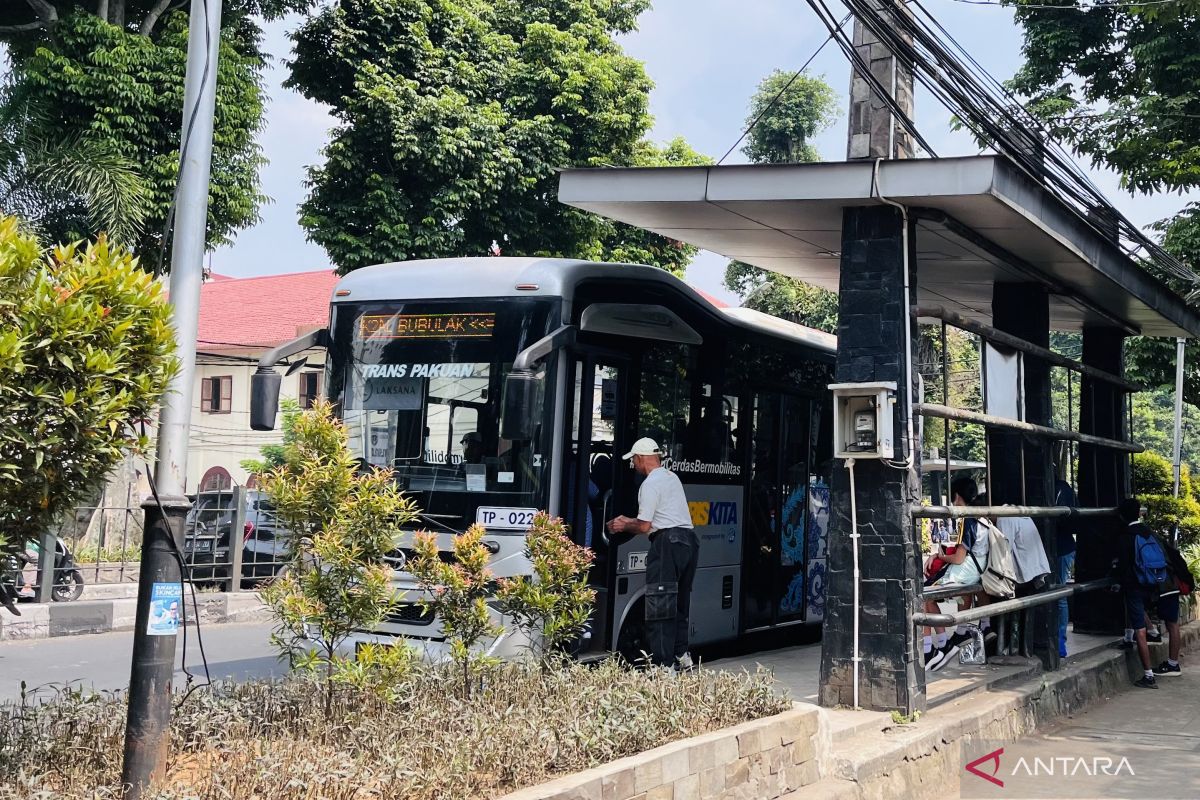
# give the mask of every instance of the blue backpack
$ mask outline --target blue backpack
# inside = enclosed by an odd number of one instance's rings
[[[1135,537],[1135,567],[1138,581],[1141,585],[1150,586],[1158,586],[1168,579],[1168,563],[1165,551],[1157,538],[1152,535],[1138,533]]]

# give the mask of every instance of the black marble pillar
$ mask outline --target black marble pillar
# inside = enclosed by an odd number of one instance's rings
[[[913,472],[877,460],[857,459],[855,473],[861,575],[859,700],[863,708],[912,712],[925,706],[924,668],[910,615],[915,611],[922,588],[919,546],[909,508],[920,496]],[[910,295],[904,293],[903,219],[896,208],[885,207],[847,208],[843,216],[836,381],[842,383],[893,381],[900,387],[894,413],[898,461],[908,452],[904,426],[913,392],[904,393],[905,348],[915,351],[914,343],[906,340],[904,314],[910,314],[915,296],[915,256],[910,245]],[[831,485],[832,503],[819,702],[827,706],[853,704],[853,577],[849,478],[840,461],[834,469]],[[915,456],[919,468],[919,442]]]
[[[1078,499],[1081,507],[1113,507],[1129,493],[1129,459],[1126,453],[1081,443],[1078,452]],[[1080,400],[1080,432],[1112,439],[1128,439],[1126,403],[1125,393],[1115,385],[1083,375],[1081,383]],[[1120,523],[1114,518],[1088,518],[1078,525],[1076,564],[1076,580],[1080,582],[1106,577],[1109,573]],[[1094,592],[1083,596],[1074,605],[1072,618],[1076,632],[1107,634],[1120,633],[1125,627],[1123,606],[1119,595],[1103,592]],[[1082,363],[1123,377],[1123,353],[1124,331],[1109,327],[1090,327],[1083,330]]]
[[[989,504],[1008,503],[1035,506],[1051,506],[1054,500],[1053,443],[1046,438],[999,430],[988,432]],[[993,327],[1044,348],[1049,348],[1049,294],[1042,285],[1026,283],[998,283],[993,286]],[[1023,615],[1022,649],[1038,657],[1047,669],[1057,668],[1059,660],[1057,642],[1057,603],[1039,606]],[[1025,422],[1049,427],[1052,422],[1051,367],[1047,362],[1029,355],[1023,355],[1023,385]],[[1057,572],[1057,551],[1055,521],[1049,518],[1035,518],[1053,575]],[[989,387],[987,392],[1015,390],[1019,387]]]

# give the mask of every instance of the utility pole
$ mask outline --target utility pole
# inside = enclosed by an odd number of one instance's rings
[[[184,614],[179,555],[182,551],[185,520],[190,504],[185,493],[188,441],[194,382],[200,294],[205,246],[222,0],[191,0],[181,143],[181,159],[171,255],[170,293],[180,369],[170,384],[160,409],[154,477],[155,497],[143,505],[145,516],[122,779],[128,800],[138,800],[153,781],[163,775],[167,754],[178,617],[172,625],[171,602],[180,618]]]
[[[1179,336],[1176,340],[1176,375],[1174,421],[1173,464],[1173,495],[1175,499],[1179,497],[1181,485],[1182,445],[1182,414],[1186,339]],[[1178,523],[1172,533],[1174,539],[1178,538]]]
[[[912,138],[865,77],[861,75],[857,66],[851,65],[851,76],[847,154],[848,160],[886,158],[912,158],[915,154]],[[893,53],[856,16],[853,27],[854,49],[881,85],[888,88],[892,97],[909,118],[913,118],[913,75],[911,69],[900,63]],[[889,13],[907,13],[902,4],[888,0],[871,0],[872,5]]]

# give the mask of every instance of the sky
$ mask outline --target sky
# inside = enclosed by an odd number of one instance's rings
[[[829,34],[804,0],[658,0],[640,19],[639,31],[620,38],[627,53],[642,60],[655,85],[650,104],[655,123],[650,136],[658,142],[682,135],[695,149],[719,159],[745,129],[748,101],[760,80],[775,69],[794,70],[806,61]],[[262,224],[240,233],[234,243],[212,254],[213,271],[237,277],[327,268],[328,258],[320,247],[307,241],[297,219],[297,207],[305,195],[305,167],[321,162],[320,152],[333,121],[324,108],[281,86],[287,70],[282,61],[291,49],[287,34],[299,23],[296,17],[268,25],[264,45],[277,61],[266,77],[271,102],[261,144],[269,161],[262,174],[264,192],[274,201],[262,209]],[[1021,33],[1010,10],[999,6],[969,4],[954,0],[927,0],[926,6],[991,75],[1002,80],[1011,77],[1021,63]],[[967,134],[949,130],[950,113],[919,87],[915,98],[917,126],[940,156],[969,155],[979,150]],[[1115,174],[1091,170],[1093,180],[1132,221],[1142,226],[1172,215],[1189,200],[1177,194],[1134,197],[1120,190]],[[737,301],[721,284],[726,258],[703,252],[688,270],[687,281],[727,301]],[[822,75],[841,96],[843,110],[849,82],[849,66],[840,51],[830,43],[808,68],[809,75]],[[846,121],[844,116],[813,142],[824,160],[842,160],[845,156]],[[745,156],[736,151],[725,163],[745,162]],[[839,19],[845,13],[837,3],[830,4]]]

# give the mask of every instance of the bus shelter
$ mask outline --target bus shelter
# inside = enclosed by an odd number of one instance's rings
[[[1107,586],[1117,502],[1130,492],[1129,455],[1142,449],[1130,437],[1129,395],[1139,389],[1123,376],[1123,342],[1129,336],[1192,337],[1200,333],[1200,315],[1127,253],[1106,214],[1070,206],[1000,155],[961,158],[859,161],[807,164],[565,170],[560,178],[560,202],[838,292],[840,311],[834,395],[837,469],[833,470],[820,696],[822,704],[911,712],[926,705],[919,626],[931,622],[924,613],[918,519],[966,516],[957,507],[920,505],[918,421],[951,419],[986,426],[989,507],[972,513],[1033,516],[1052,564],[1057,560],[1055,522],[1069,515],[1081,522],[1074,584],[1031,599],[1006,601],[1033,610],[1029,646],[1048,670],[1059,667],[1052,599]],[[986,406],[983,412],[921,401],[913,366],[918,322],[932,322],[977,334],[990,355],[985,368]],[[1096,591],[1074,609],[1077,632],[1118,632],[1125,626],[1118,596]],[[1079,425],[1065,429],[1052,426],[1051,373],[1053,367],[1068,369],[1079,378]],[[1054,507],[1054,451],[1060,441],[1078,449],[1078,510]],[[1078,361],[1050,351],[1050,331],[1081,331],[1083,353]],[[873,440],[856,440],[855,424],[874,425]]]

